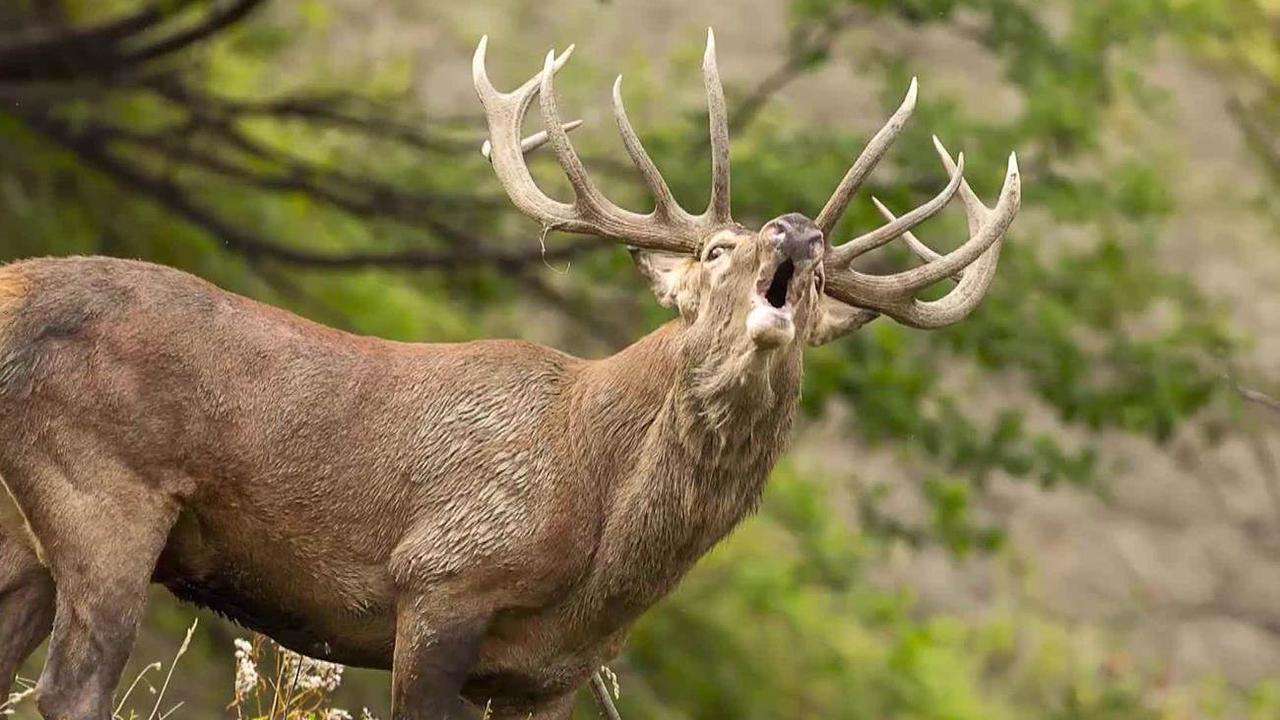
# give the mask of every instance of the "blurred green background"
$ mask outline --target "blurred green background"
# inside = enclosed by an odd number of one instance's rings
[[[808,352],[803,422],[759,513],[700,564],[675,594],[644,617],[617,663],[624,718],[1090,719],[1280,718],[1280,403],[1280,205],[1270,201],[1280,182],[1280,2],[1270,0],[729,0],[714,3],[563,0],[455,3],[385,0],[0,0],[0,259],[90,253],[152,259],[339,328],[409,341],[521,336],[594,357],[615,350],[666,320],[618,247],[591,239],[549,235],[511,209],[478,148],[485,135],[468,68],[476,40],[488,33],[490,76],[507,89],[535,73],[547,48],[579,45],[558,83],[564,113],[587,120],[573,138],[609,195],[639,209],[648,202],[615,137],[607,90],[621,71],[630,116],[685,207],[704,203],[709,170],[699,61],[706,26],[715,27],[732,122],[734,211],[749,224],[792,210],[815,214],[865,141],[918,75],[922,94],[913,122],[842,223],[836,242],[878,223],[869,194],[898,211],[922,202],[946,181],[928,136],[966,153],[969,181],[991,199],[1011,148],[1024,168],[1024,202],[990,294],[976,314],[950,329],[919,333],[882,319],[843,341]],[[218,718],[232,695],[232,640],[246,632],[206,615],[173,679],[180,718]],[[133,664],[169,657],[194,613],[157,590]],[[386,718],[386,675],[351,671],[336,701]],[[919,233],[939,250],[964,238],[963,213],[954,208]],[[908,255],[891,246],[864,264],[874,272],[906,267]],[[545,152],[534,161],[544,188],[566,192]]]

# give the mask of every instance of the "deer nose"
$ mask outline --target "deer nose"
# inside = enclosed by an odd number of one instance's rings
[[[810,219],[798,213],[791,213],[774,219],[765,226],[764,235],[775,251],[797,263],[810,262],[817,259],[823,240],[823,233]]]

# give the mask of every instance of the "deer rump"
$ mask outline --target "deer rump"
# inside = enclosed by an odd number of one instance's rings
[[[601,530],[600,467],[629,458],[567,464],[583,448],[572,432],[571,405],[591,413],[575,392],[582,361],[527,342],[490,341],[452,345],[410,345],[348,335],[231,294],[177,271],[141,263],[106,259],[34,260],[0,269],[0,277],[21,277],[26,290],[5,325],[0,353],[9,367],[0,394],[0,468],[22,509],[100,502],[91,522],[164,534],[152,577],[182,599],[206,606],[309,655],[360,666],[390,668],[395,641],[397,593],[407,584],[465,582],[480,595],[500,590],[509,615],[496,618],[488,655],[499,657],[504,643],[519,645],[530,631],[522,618],[554,604],[586,572]],[[47,544],[84,528],[57,528],[55,518],[34,518],[34,531]],[[116,556],[118,547],[84,547],[85,563]],[[524,651],[545,664],[559,650]],[[3,535],[17,538],[15,517],[8,517]],[[493,673],[520,674],[497,659]],[[467,597],[458,596],[458,617],[466,617]],[[171,516],[168,524],[133,514]]]

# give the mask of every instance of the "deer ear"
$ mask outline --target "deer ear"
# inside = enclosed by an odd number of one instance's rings
[[[808,344],[812,346],[820,346],[836,340],[876,319],[881,314],[875,311],[848,305],[823,295],[819,297],[816,309],[817,316],[808,338]]]
[[[649,282],[652,290],[660,304],[665,307],[679,307],[681,293],[687,273],[695,264],[692,258],[680,255],[636,249],[632,248],[631,254],[636,266]]]

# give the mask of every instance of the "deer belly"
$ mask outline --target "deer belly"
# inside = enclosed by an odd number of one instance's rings
[[[178,598],[212,610],[245,627],[265,635],[285,646],[308,656],[354,666],[384,668],[390,667],[395,632],[394,599],[389,579],[379,569],[343,563],[325,552],[311,555],[293,552],[284,543],[267,541],[251,532],[225,537],[193,515],[185,513],[174,528],[153,577]]]
[[[337,628],[331,616],[321,617],[281,604],[238,586],[221,577],[171,578],[163,583],[177,598],[212,610],[244,627],[267,636],[283,646],[307,656],[351,666],[390,670],[394,637],[394,622],[354,618]]]
[[[5,482],[0,477],[0,537],[18,543],[32,551],[39,559],[41,563],[45,564],[43,549],[30,527],[24,515]]]

